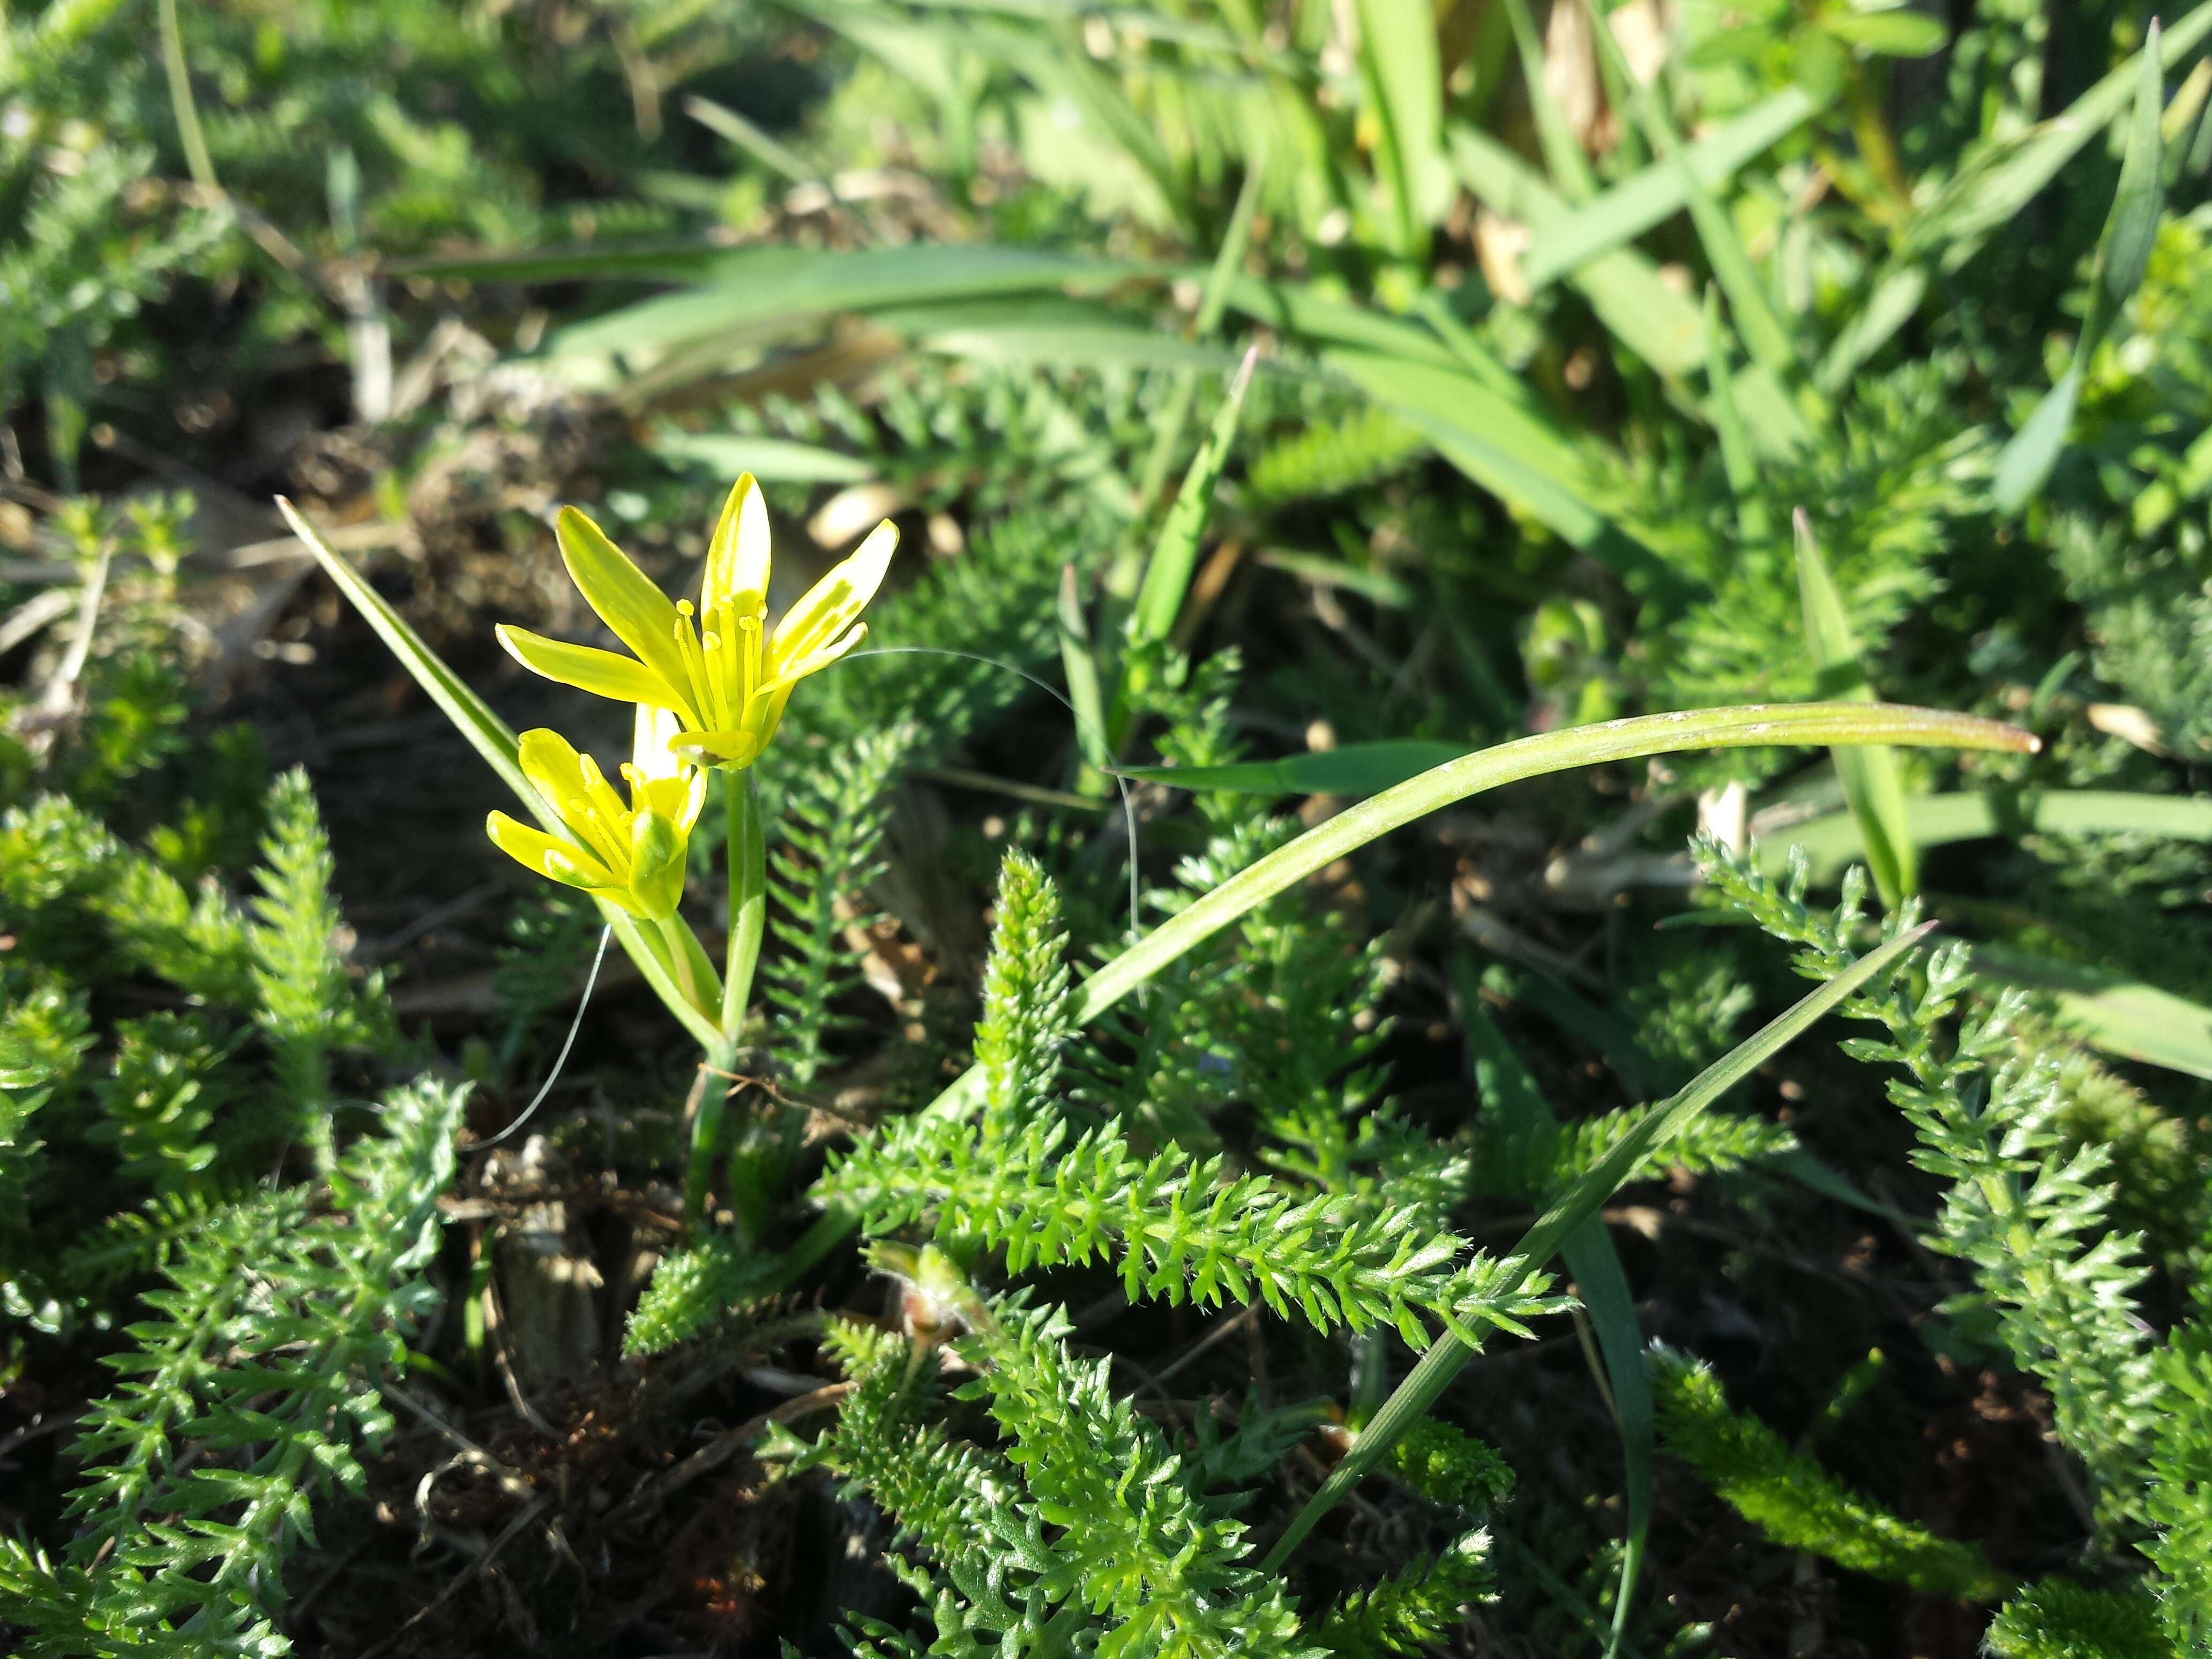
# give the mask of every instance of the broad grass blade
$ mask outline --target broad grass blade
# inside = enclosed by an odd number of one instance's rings
[[[1971,961],[1978,977],[1992,986],[2015,986],[2048,994],[2056,1000],[2059,1021],[2102,1052],[2195,1077],[2212,1079],[2212,1008],[2111,970],[2057,960],[2010,946],[1984,944],[1973,946]]]
[[[1648,1152],[1756,1070],[1853,992],[1901,960],[1932,928],[1928,923],[1893,939],[1809,994],[1728,1054],[1639,1123],[1552,1205],[1511,1253],[1520,1273],[1500,1291],[1507,1294],[1558,1254],[1566,1240],[1592,1219]],[[1316,1522],[1349,1492],[1428,1409],[1476,1351],[1447,1334],[1441,1335],[1360,1435],[1314,1497],[1277,1540],[1259,1569],[1263,1573],[1277,1573]]]

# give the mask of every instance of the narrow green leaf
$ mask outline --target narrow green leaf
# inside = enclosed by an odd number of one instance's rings
[[[1978,976],[1994,985],[2020,987],[2053,996],[2060,1020],[2102,1052],[2212,1080],[2212,1008],[2111,970],[2055,960],[2008,946],[1983,944],[1973,946],[1972,961]]]
[[[1429,227],[1449,198],[1449,180],[1442,148],[1443,79],[1433,10],[1426,5],[1405,3],[1403,0],[1358,0],[1360,65],[1370,108],[1378,118],[1381,131],[1380,156],[1394,206],[1396,252],[1413,258],[1425,251]]]
[[[1242,407],[1257,359],[1256,348],[1248,353],[1212,423],[1208,434],[1192,462],[1152,551],[1127,627],[1133,646],[1163,641],[1170,638],[1195,571],[1199,548],[1211,512],[1214,492],[1231,447]]]
[[[1592,33],[1600,53],[1624,83],[1636,88],[1632,100],[1638,122],[1657,154],[1673,168],[1714,275],[1729,300],[1738,331],[1752,357],[1802,398],[1818,406],[1819,396],[1804,380],[1803,363],[1731,221],[1691,167],[1670,115],[1649,88],[1633,76],[1601,8],[1587,0],[1592,15]],[[1790,410],[1798,430],[1790,434],[1794,442],[1810,437],[1802,416]]]
[[[1228,228],[1208,273],[1191,335],[1196,342],[1207,342],[1217,332],[1229,301],[1231,286],[1241,274],[1266,176],[1266,151],[1261,151],[1248,171]],[[1164,488],[1172,459],[1182,442],[1197,391],[1199,375],[1188,370],[1179,377],[1140,477],[1137,498],[1147,513]]]
[[[1913,258],[1940,251],[1943,269],[1954,271],[1979,248],[1985,233],[2010,222],[2081,149],[2101,133],[2137,94],[2146,64],[2155,64],[2160,70],[2173,66],[2212,33],[2212,0],[2203,0],[2142,52],[2112,70],[2059,114],[2033,127],[2008,145],[1991,148],[1987,158],[1966,167],[1903,232],[1899,252]]]
[[[672,462],[707,467],[725,481],[749,472],[765,482],[854,483],[874,478],[876,470],[866,460],[827,447],[790,440],[726,434],[708,434],[669,431],[653,438],[648,446],[651,453]]]
[[[1588,159],[1551,91],[1543,42],[1527,0],[1504,0],[1522,68],[1524,83],[1546,163],[1556,187],[1571,201],[1581,202],[1591,197],[1597,185]]]
[[[1916,848],[1939,846],[1995,836],[2118,834],[2157,836],[2196,842],[2212,842],[2212,799],[2118,791],[1990,791],[1907,797],[1903,804],[1904,821]],[[1849,811],[1818,817],[1760,838],[1760,864],[1771,875],[1782,872],[1792,847],[1805,848],[1815,881],[1831,880],[1849,863],[1865,855],[1858,823]]]
[[[1942,49],[1950,32],[1942,20],[1903,9],[1862,11],[1824,9],[1818,26],[1827,34],[1875,55],[1911,58],[1926,58]]]
[[[1917,856],[1905,811],[1903,783],[1894,754],[1884,745],[1861,745],[1834,750],[1833,761],[1852,815],[1859,823],[1870,870],[1886,907],[1893,909],[1917,890]],[[1808,517],[1801,507],[1794,514],[1796,564],[1807,639],[1824,695],[1872,703],[1876,696],[1858,656],[1858,645],[1839,594],[1814,536]]]
[[[1633,586],[1648,592],[1680,593],[1686,586],[1681,575],[1625,529],[1589,506],[1589,500],[1620,495],[1593,475],[1603,462],[1602,453],[1581,447],[1546,419],[1460,370],[1363,352],[1335,349],[1324,354],[1323,363],[1430,437],[1442,456],[1475,482],[1537,518],[1571,544],[1589,553]]]
[[[1391,739],[1342,745],[1336,749],[1292,755],[1275,761],[1206,767],[1151,767],[1119,769],[1119,775],[1194,791],[1280,794],[1371,795],[1471,752],[1465,745],[1429,739]]]
[[[1720,441],[1724,470],[1736,503],[1738,537],[1747,542],[1762,542],[1772,532],[1765,500],[1759,489],[1759,474],[1752,442],[1735,400],[1734,379],[1729,365],[1729,333],[1722,319],[1716,294],[1709,288],[1705,312],[1708,387],[1714,424]]]
[[[724,254],[708,268],[712,280],[702,286],[646,301],[563,330],[549,343],[549,355],[556,363],[668,349],[706,338],[789,328],[834,313],[963,299],[1048,292],[1075,285],[1103,286],[1144,272],[1145,267],[1013,246],[915,244],[903,246],[845,251],[776,246]]]
[[[1609,186],[1588,203],[1558,217],[1535,232],[1521,263],[1525,279],[1539,289],[1626,245],[1686,206],[1681,168],[1663,159]],[[1810,120],[1820,106],[1803,89],[1792,86],[1735,117],[1711,134],[1683,147],[1681,158],[1692,178],[1709,191],[1723,189],[1736,171]]]
[[[1992,477],[1991,501],[2000,513],[2017,513],[2039,492],[2055,467],[2069,435],[2083,378],[2083,358],[2078,349],[2073,362],[2049,392],[2039,400],[2031,416],[2001,452]]]
[[[1567,1239],[1594,1218],[1650,1149],[1751,1074],[1861,986],[1902,959],[1932,928],[1929,923],[1893,939],[1820,988],[1736,1048],[1638,1124],[1551,1206],[1511,1253],[1520,1270],[1498,1292],[1508,1295],[1557,1254]],[[1323,1484],[1281,1535],[1260,1566],[1261,1573],[1278,1573],[1320,1518],[1345,1497],[1434,1402],[1476,1351],[1449,1335],[1436,1342],[1362,1432]]]
[[[343,556],[333,550],[284,497],[276,503],[295,533],[422,690],[548,834],[574,841],[565,824],[542,801],[520,769],[515,735]],[[711,1021],[687,1001],[671,973],[635,921],[617,907],[601,901],[598,907],[617,939],[662,1000],[696,1039],[710,1050],[724,1040]]]
[[[1202,941],[1281,891],[1389,832],[1448,805],[1502,785],[1594,764],[1711,748],[1882,743],[1916,746],[2033,751],[2038,740],[2020,729],[1966,714],[1892,705],[1831,702],[1704,709],[1644,716],[1544,733],[1497,745],[1435,769],[1350,807],[1214,888],[1085,981],[1078,995],[1076,1018],[1087,1023]]]
[[[1822,361],[1815,374],[1815,383],[1824,393],[1832,397],[1839,394],[1859,369],[1915,315],[1929,283],[1927,270],[1917,263],[1894,263],[1881,276],[1864,303],[1851,316]]]
[[[2158,22],[2154,19],[2139,62],[2135,109],[2114,203],[2100,240],[2090,301],[2069,368],[2000,455],[1992,486],[1992,502],[2002,514],[2017,513],[2042,489],[2064,447],[2087,366],[2140,283],[2148,264],[2164,204],[2162,151],[2160,127],[2162,99]]]
[[[1622,1563],[1606,1654],[1611,1659],[1621,1650],[1649,1537],[1653,1498],[1652,1474],[1655,1449],[1654,1405],[1644,1340],[1630,1287],[1617,1250],[1602,1221],[1593,1218],[1565,1239],[1560,1250],[1598,1343],[1623,1449],[1626,1526]]]
[[[1619,1252],[1601,1220],[1593,1218],[1567,1238],[1562,1249],[1599,1343],[1623,1446],[1627,1520],[1626,1545],[1607,1655],[1618,1652],[1638,1577],[1650,1525],[1654,1444],[1652,1397],[1641,1334]],[[1537,1083],[1489,1015],[1482,999],[1483,982],[1468,952],[1454,955],[1453,978],[1473,1078],[1489,1121],[1508,1137],[1558,1122]]]
[[[1097,663],[1090,638],[1075,566],[1063,565],[1058,605],[1062,662],[1080,748],[1087,764],[1103,776],[1112,768],[1106,735],[1106,714]]]

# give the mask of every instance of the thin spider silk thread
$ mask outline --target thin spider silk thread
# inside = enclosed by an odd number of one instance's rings
[[[1009,661],[948,648],[916,646],[890,646],[849,652],[845,660],[904,654],[926,654],[974,662],[1009,672],[1049,696],[1066,709],[1079,734],[1086,733],[1086,724],[1068,697],[1047,681]],[[1129,926],[1132,938],[1140,931],[1140,898],[1138,826],[1133,806],[1133,799],[1125,775],[1109,766],[1103,770],[1114,779],[1121,800],[1128,845]],[[1100,750],[1104,750],[1104,734],[1093,727],[1086,734],[1098,740]]]
[[[526,1123],[550,1094],[563,1071],[587,1011],[611,934],[611,927],[603,927],[583,993],[566,1037],[549,1075],[530,1103],[507,1128],[471,1146],[471,1152],[486,1149],[514,1134]],[[1012,662],[980,654],[939,647],[908,646],[878,647],[850,653],[846,659],[908,654],[933,655],[973,662],[1011,673],[1054,698],[1067,710],[1079,733],[1085,731],[1085,722],[1069,699],[1053,685]],[[1131,792],[1126,776],[1109,767],[1121,799],[1129,849],[1129,924],[1133,938],[1139,930],[1140,913],[1138,825]],[[1103,733],[1090,732],[1103,743]]]
[[[507,1139],[520,1129],[545,1100],[562,1073],[586,1012],[611,935],[611,927],[603,927],[586,984],[572,1023],[549,1076],[529,1103],[507,1127],[468,1149],[471,1152],[481,1151]]]

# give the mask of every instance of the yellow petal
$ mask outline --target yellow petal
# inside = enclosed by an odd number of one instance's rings
[[[687,702],[674,687],[643,662],[601,649],[555,641],[520,628],[501,624],[495,631],[501,643],[519,662],[542,676],[594,694],[625,702],[661,704]]]
[[[582,787],[580,755],[567,739],[549,728],[533,728],[521,734],[518,743],[518,762],[527,780],[563,820],[571,823],[589,814],[590,805]]]
[[[711,541],[702,581],[702,614],[718,605],[728,604],[738,617],[754,615],[763,606],[770,573],[770,533],[763,494],[750,472],[740,476],[726,502]]]
[[[897,543],[896,527],[885,520],[852,555],[837,565],[783,617],[776,627],[767,666],[768,678],[774,679],[784,673],[783,664],[806,656],[843,632],[870,601],[880,586]]]
[[[867,636],[866,623],[859,623],[841,639],[797,660],[786,662],[779,666],[776,677],[766,682],[759,689],[761,692],[775,692],[785,690],[797,681],[829,665],[851,651]]]
[[[487,834],[497,847],[538,874],[570,886],[611,896],[619,884],[613,873],[589,853],[496,811],[487,815]]]
[[[685,763],[669,748],[670,740],[682,729],[674,712],[642,702],[637,706],[634,718],[632,768],[638,781],[679,778],[685,769]]]
[[[633,790],[634,811],[655,812],[672,822],[686,836],[696,823],[705,797],[707,780],[705,771],[687,764],[680,775],[647,780],[641,787]]]
[[[572,507],[562,508],[556,520],[556,536],[565,564],[580,592],[609,628],[640,659],[673,687],[684,688],[689,682],[674,640],[678,618],[673,603],[585,515]]]
[[[721,731],[682,734],[672,741],[672,747],[696,759],[703,765],[743,767],[756,759],[764,745],[764,738],[748,730],[734,729]]]
[[[684,836],[670,821],[654,811],[639,813],[631,823],[629,891],[643,915],[658,921],[673,915],[679,904],[687,869]]]

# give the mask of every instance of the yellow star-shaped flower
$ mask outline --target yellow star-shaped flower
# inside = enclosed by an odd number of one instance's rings
[[[686,873],[686,842],[704,801],[705,774],[670,749],[677,721],[667,711],[641,703],[635,715],[633,760],[620,768],[631,795],[626,806],[593,761],[550,729],[534,729],[520,735],[518,758],[526,779],[582,845],[564,841],[496,811],[488,815],[487,832],[496,845],[528,867],[552,879],[609,900],[634,915],[659,923],[676,914]]]
[[[731,491],[710,543],[696,614],[690,601],[671,601],[586,515],[570,507],[560,513],[556,532],[564,562],[582,595],[633,656],[558,641],[506,624],[495,630],[501,643],[524,665],[545,677],[606,697],[672,710],[681,727],[672,747],[703,765],[738,769],[752,764],[774,735],[793,684],[851,651],[866,635],[858,617],[880,586],[896,543],[896,530],[887,520],[769,629],[766,601],[770,567],[769,527],[759,487],[747,473]]]

